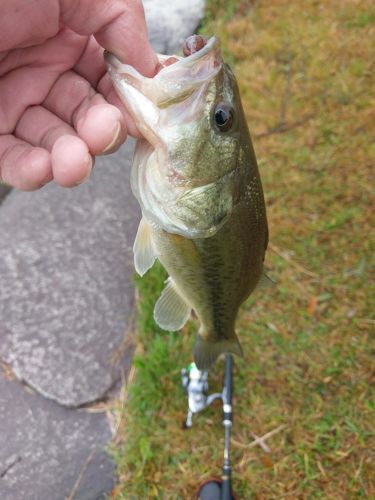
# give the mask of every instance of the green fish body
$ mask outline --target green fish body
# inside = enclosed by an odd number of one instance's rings
[[[199,369],[208,369],[220,354],[228,352],[241,355],[242,351],[234,329],[239,308],[263,277],[263,262],[268,240],[266,212],[262,188],[256,160],[241,103],[238,87],[232,72],[221,60],[218,40],[213,36],[202,49],[185,58],[175,57],[175,63],[165,67],[152,79],[143,77],[132,68],[122,64],[112,55],[106,55],[110,73],[118,92],[145,138],[138,141],[132,171],[132,189],[142,208],[143,216],[134,245],[135,267],[142,276],[158,258],[169,274],[167,284],[155,306],[154,320],[164,329],[172,331],[181,329],[193,310],[201,323],[194,351],[194,359]],[[161,64],[168,56],[160,56]]]

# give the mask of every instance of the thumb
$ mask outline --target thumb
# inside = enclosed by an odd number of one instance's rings
[[[151,76],[155,74],[158,61],[156,55],[149,42],[143,6],[141,0],[114,0],[110,1],[96,0],[61,0],[61,21],[80,35],[94,35],[98,43],[104,48],[113,53],[122,61],[133,66],[145,76]]]

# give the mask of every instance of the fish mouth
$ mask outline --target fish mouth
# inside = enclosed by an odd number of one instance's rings
[[[212,80],[218,74],[222,67],[222,61],[220,53],[220,43],[218,37],[212,36],[201,49],[185,57],[158,55],[159,63],[159,70],[152,78],[141,75],[134,67],[123,63],[110,52],[105,52],[104,56],[110,76],[120,98],[134,120],[137,127],[143,136],[155,147],[164,143],[162,136],[166,124],[178,124],[196,119],[204,105],[205,99],[205,91]],[[172,65],[168,60],[173,60]]]
[[[105,50],[104,57],[108,67],[108,70],[121,96],[121,87],[117,86],[120,80],[132,86],[138,90],[158,107],[164,107],[169,103],[173,104],[174,102],[182,100],[203,84],[209,81],[220,71],[222,64],[220,52],[220,43],[218,37],[212,36],[201,49],[185,57],[179,56],[171,56],[158,54],[159,64],[159,70],[153,77],[149,78],[142,75],[133,67],[122,63],[115,55]],[[172,64],[164,65],[169,60],[174,60]]]

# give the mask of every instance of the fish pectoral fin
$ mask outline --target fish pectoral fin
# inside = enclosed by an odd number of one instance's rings
[[[134,257],[134,262],[135,268],[138,274],[142,276],[152,267],[156,259],[156,253],[154,250],[151,238],[151,233],[149,225],[146,220],[142,218],[139,225],[136,237],[134,243],[133,247]]]
[[[276,282],[273,280],[263,271],[263,272],[258,282],[257,287],[257,288],[261,288],[263,289],[268,288],[268,289],[272,288],[276,286]]]
[[[241,357],[244,355],[239,341],[235,333],[230,339],[216,340],[206,340],[198,334],[194,349],[194,361],[199,370],[208,370],[215,362],[220,355],[226,353],[236,354]]]
[[[180,294],[176,288],[172,279],[168,277],[167,284],[155,305],[154,312],[154,318],[157,324],[163,329],[169,331],[176,331],[182,328],[190,317],[191,311],[191,307]]]

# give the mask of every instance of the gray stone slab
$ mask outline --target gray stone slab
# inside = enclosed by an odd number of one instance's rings
[[[149,27],[149,33],[151,42],[158,53],[169,54],[177,53],[181,52],[182,44],[185,38],[194,33],[204,13],[205,0],[172,0],[143,0],[147,23]]]
[[[0,499],[5,500],[64,500],[70,497],[75,500],[93,500],[104,497],[105,493],[110,492],[114,485],[115,467],[105,450],[112,437],[109,421],[105,413],[95,413],[82,410],[67,409],[30,391],[19,383],[6,378],[0,370]]]
[[[15,374],[45,396],[68,406],[77,406],[103,397],[118,378],[133,309],[133,276],[132,246],[139,218],[139,208],[129,188],[129,173],[134,141],[129,140],[119,153],[110,157],[99,158],[90,179],[75,189],[63,189],[52,183],[32,194],[13,190],[2,203],[0,214],[0,358],[11,364]]]

